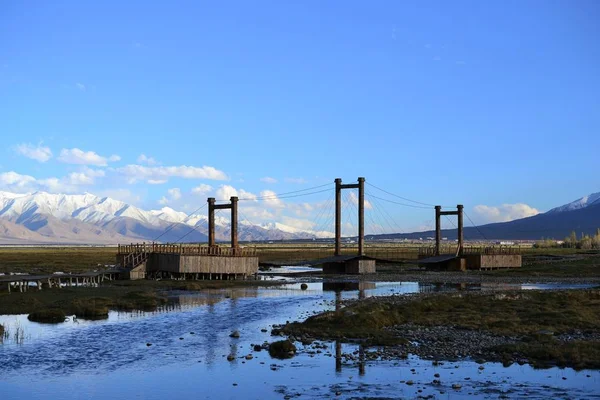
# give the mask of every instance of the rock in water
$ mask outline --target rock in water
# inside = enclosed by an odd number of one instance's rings
[[[295,354],[297,350],[294,344],[288,340],[284,340],[280,341],[274,342],[269,345],[269,354],[274,358],[284,359],[288,358],[292,358]]]

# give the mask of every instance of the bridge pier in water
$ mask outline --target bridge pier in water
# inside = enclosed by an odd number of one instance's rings
[[[324,273],[337,274],[363,274],[376,272],[376,260],[365,256],[364,235],[364,223],[365,219],[364,210],[364,191],[365,177],[358,177],[357,183],[349,184],[343,184],[341,178],[335,179],[335,247],[334,257],[322,264]],[[358,252],[357,256],[342,256],[342,231],[341,227],[342,223],[342,189],[358,189]]]
[[[505,268],[518,268],[522,266],[522,257],[516,249],[499,247],[498,249],[491,247],[478,249],[474,248],[465,249],[464,244],[464,231],[463,220],[464,206],[460,204],[456,206],[456,211],[443,211],[440,205],[435,206],[435,247],[433,253],[427,252],[419,255],[420,260],[419,264],[426,266],[428,269],[439,270],[454,270],[458,271],[496,269]],[[456,251],[448,252],[442,254],[441,216],[453,216],[457,215],[457,246]]]

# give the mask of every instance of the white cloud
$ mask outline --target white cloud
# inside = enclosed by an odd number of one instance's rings
[[[36,146],[28,143],[23,143],[15,146],[15,151],[20,154],[28,158],[33,159],[40,162],[45,162],[49,160],[52,156],[52,152],[50,148],[41,145],[41,143]]]
[[[237,196],[238,196],[238,194],[237,190],[233,187],[229,185],[221,185],[216,191],[216,199],[220,201],[226,201],[230,199],[230,197]]]
[[[137,162],[141,164],[146,164],[150,166],[155,165],[157,164],[156,160],[152,157],[149,157],[144,154],[142,154],[137,158]]]
[[[275,208],[284,208],[285,206],[284,202],[280,199],[278,197],[276,193],[270,190],[265,190],[260,192],[260,195],[265,204],[270,207]]]
[[[60,178],[53,177],[38,179],[32,176],[19,174],[13,171],[7,172],[0,174],[0,188],[6,190],[19,193],[31,192],[41,190],[53,193],[76,193],[81,191],[80,186],[85,185],[91,185],[95,183],[95,178],[104,177],[106,173],[102,170],[96,170],[86,167],[78,171],[69,173],[67,176]]]
[[[302,184],[304,184],[308,182],[303,178],[286,178],[283,180],[287,183]]]
[[[200,184],[199,186],[192,188],[191,192],[198,195],[204,195],[212,191],[213,189],[213,187],[209,185],[205,184]]]
[[[313,206],[309,203],[304,202],[306,203],[288,203],[287,208],[296,214],[296,216],[302,217],[306,217],[311,214],[311,213],[318,205]]]
[[[74,185],[90,185],[95,183],[95,178],[100,177],[104,177],[106,173],[102,170],[96,170],[86,167],[84,167],[81,171],[77,172],[73,172],[68,175],[67,178],[68,183]]]
[[[260,181],[265,183],[272,184],[277,183],[277,180],[275,178],[269,177],[264,177],[260,179]]]
[[[94,181],[92,177],[87,176],[85,173],[77,172],[73,172],[68,175],[68,178],[71,183],[75,185],[80,185],[93,184]]]
[[[354,191],[350,191],[348,197],[350,202],[355,205],[358,206],[358,197]],[[365,209],[368,210],[372,209],[372,206],[370,202],[366,199],[365,198],[364,205]]]
[[[240,189],[239,194],[239,196],[240,200],[257,201],[257,195],[253,194],[253,193],[245,191],[244,189]]]
[[[11,171],[0,174],[0,186],[2,189],[18,193],[22,193],[31,192],[39,190],[44,190],[56,193],[71,193],[77,190],[74,186],[64,179],[59,179],[54,177],[43,179],[37,179],[28,175],[24,175]]]
[[[292,217],[283,216],[282,218],[283,224],[294,228],[300,230],[313,230],[315,226],[315,223],[309,220],[305,219],[291,218]]]
[[[177,200],[181,198],[181,190],[178,188],[173,188],[168,190],[168,193],[173,200]]]
[[[154,185],[163,184],[167,182],[167,180],[156,180],[150,179],[146,183]],[[135,181],[132,182],[135,183]]]
[[[145,180],[162,181],[172,177],[176,177],[188,179],[200,179],[223,180],[229,179],[224,172],[209,166],[198,167],[190,166],[157,166],[153,167],[131,164],[124,167],[117,168],[116,171],[127,178],[129,183],[134,183],[140,180]]]
[[[84,91],[86,90],[86,86],[84,84],[80,83],[76,83],[76,87],[80,90]]]
[[[237,197],[241,200],[257,201],[257,196],[254,194],[243,189],[238,190],[233,187],[229,185],[221,185],[216,191],[216,197],[217,201],[228,201],[232,197]]]
[[[159,204],[165,205],[181,199],[182,196],[181,191],[179,188],[172,188],[167,190],[167,195],[162,197],[158,202],[159,202]]]
[[[474,211],[477,216],[479,216],[480,223],[505,222],[536,215],[540,213],[540,211],[524,203],[518,203],[514,204],[504,204],[497,206],[478,205],[474,207]]]
[[[243,218],[247,218],[253,223],[267,222],[271,222],[276,216],[267,209],[263,207],[247,206],[248,203],[241,203],[240,208],[243,213]]]
[[[0,185],[4,188],[8,190],[20,192],[24,190],[27,191],[36,183],[36,179],[32,176],[19,174],[13,171],[2,173],[0,175]]]
[[[54,177],[45,179],[37,180],[37,184],[42,187],[47,191],[51,193],[72,193],[79,192],[77,186],[70,183],[68,178],[59,179]]]
[[[117,155],[113,155],[107,158],[99,155],[92,151],[84,151],[77,148],[71,149],[62,149],[58,158],[59,161],[70,164],[89,165],[102,166],[106,166],[108,161],[114,162],[120,160],[120,157]]]

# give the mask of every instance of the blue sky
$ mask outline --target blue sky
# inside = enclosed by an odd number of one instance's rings
[[[598,161],[600,114],[600,3],[595,1],[411,2],[303,1],[229,2],[225,5],[205,2],[90,2],[70,1],[56,2],[10,1],[0,4],[0,131],[4,144],[0,160],[0,191],[90,192],[115,197],[149,209],[167,206],[189,212],[203,204],[207,195],[282,193],[323,185],[338,177],[351,182],[359,176],[393,193],[426,203],[463,204],[476,222],[507,220],[546,210],[599,190]],[[255,203],[247,208],[248,219],[308,227],[333,194],[319,193],[304,197],[284,199],[278,204]],[[379,201],[397,225],[408,231],[429,225],[434,212]],[[380,191],[383,198],[401,201]]]

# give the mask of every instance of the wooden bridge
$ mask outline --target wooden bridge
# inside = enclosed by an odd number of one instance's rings
[[[265,248],[240,247],[238,243],[238,197],[232,196],[228,204],[215,204],[215,198],[208,198],[208,245],[194,244],[141,244],[119,245],[117,257],[117,262],[129,271],[128,277],[133,280],[147,277],[157,277],[207,279],[235,279],[257,273],[259,261],[268,262]],[[365,178],[359,176],[357,183],[343,184],[341,179],[335,179],[335,230],[334,249],[324,249],[324,253],[316,254],[305,247],[291,252],[276,247],[271,255],[280,258],[283,262],[303,261],[312,265],[323,265],[323,272],[359,274],[376,272],[376,261],[400,261],[404,259],[398,254],[409,255],[401,248],[392,250],[366,246],[364,233],[365,213]],[[458,204],[455,211],[442,211],[442,206],[435,206],[436,224],[435,247],[423,249],[418,249],[416,258],[427,264],[423,259],[429,258],[429,264],[454,269],[457,262],[457,269],[478,269],[497,266],[521,266],[521,257],[512,248],[476,248],[464,246],[463,233],[463,205]],[[343,247],[341,229],[341,192],[346,189],[358,189],[358,247],[353,249]],[[441,216],[457,215],[458,221],[458,238],[456,247],[442,260],[437,259],[442,255]],[[231,247],[217,246],[215,236],[215,210],[231,209]],[[292,260],[293,256],[301,259]]]
[[[26,292],[30,288],[34,288],[41,291],[44,287],[49,288],[61,288],[65,286],[69,287],[92,286],[98,285],[106,280],[114,280],[119,278],[123,271],[114,269],[105,271],[81,273],[77,274],[60,274],[38,275],[10,275],[0,276],[0,287],[6,287],[9,293],[15,288],[20,292]]]

